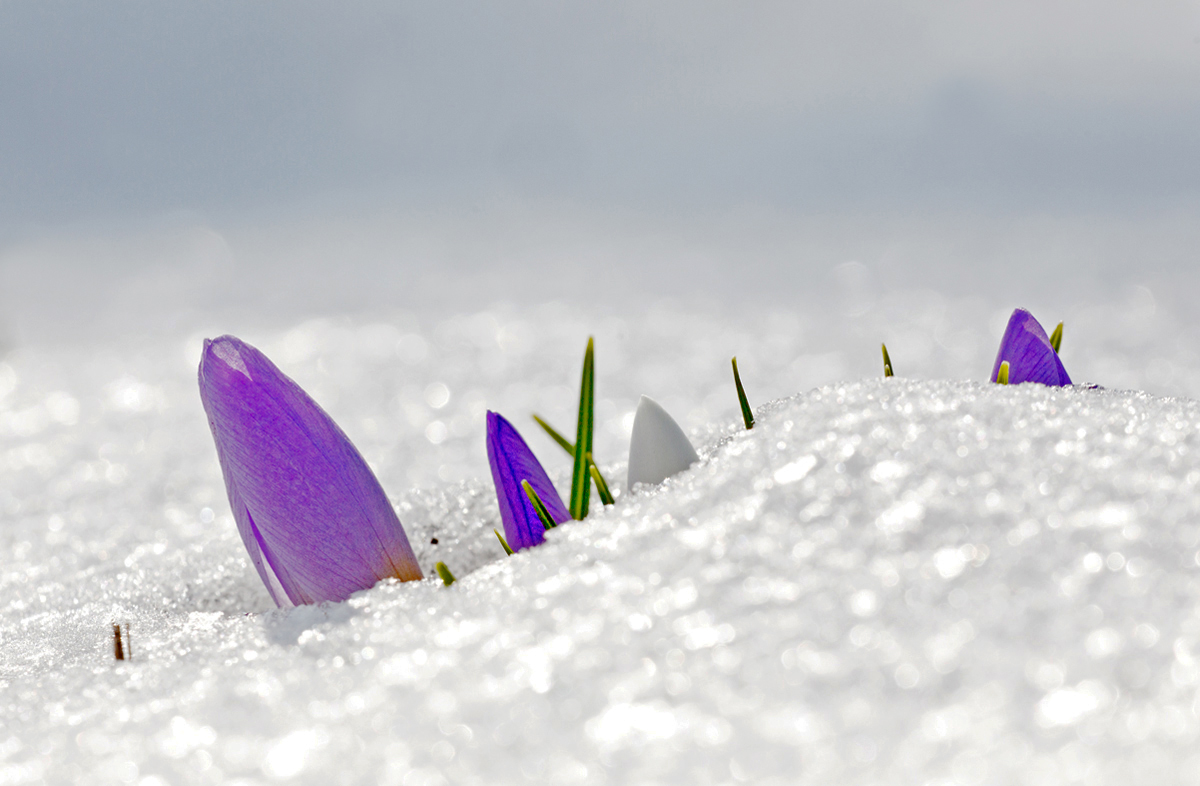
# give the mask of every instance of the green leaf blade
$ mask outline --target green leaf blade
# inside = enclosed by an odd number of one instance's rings
[[[435,565],[435,570],[443,582],[446,587],[451,586],[456,580],[456,579],[444,562],[439,561]]]
[[[507,556],[512,556],[514,552],[510,547],[502,535],[497,531],[499,530],[493,529],[494,533],[498,539],[503,548]]]
[[[591,477],[588,467],[587,455],[591,452],[594,422],[594,339],[589,337],[584,359],[581,383],[580,398],[574,454],[574,463],[571,488],[570,513],[575,520],[581,520],[587,515],[590,493]]]
[[[748,430],[753,428],[755,422],[752,410],[748,402],[740,376],[736,356],[732,360],[732,366],[735,383],[740,406],[745,426]]]
[[[886,345],[881,343],[884,366],[884,375],[886,379],[893,376],[893,370],[889,354]]]
[[[587,456],[589,466],[589,470],[603,504],[607,506],[615,504],[615,500],[605,480],[601,474],[590,453]]]
[[[1064,323],[1060,322],[1050,336],[1049,340],[1056,354],[1060,354],[1061,343],[1062,343]]]
[[[523,480],[521,485],[535,510],[546,531],[557,526],[545,505],[532,486],[527,480]]]
[[[532,418],[546,431],[546,433],[570,455],[574,456],[574,444],[572,443],[563,436],[546,421],[536,414],[532,414]]]

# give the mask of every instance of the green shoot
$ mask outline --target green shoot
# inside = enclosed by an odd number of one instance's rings
[[[732,358],[732,365],[734,378],[742,414],[746,429],[752,429],[754,425],[754,416],[746,396],[740,377],[736,357]]]
[[[510,556],[514,553],[507,543],[505,539],[498,531],[499,530],[493,529],[494,533],[498,539],[504,550],[506,555]]]
[[[435,570],[447,588],[457,580],[443,561],[435,563]]]
[[[1064,323],[1060,322],[1050,336],[1049,341],[1057,355],[1060,351],[1061,344],[1062,340]]]
[[[548,435],[570,455],[574,456],[574,444],[564,437],[547,422],[535,413],[532,418],[546,431]]]
[[[615,500],[606,482],[600,473],[599,469],[592,458],[591,453],[587,453],[587,459],[591,476],[596,485],[598,493],[604,505],[613,505]]]
[[[534,414],[533,418],[569,455],[574,456],[574,445],[564,437],[545,420]],[[606,491],[608,487],[602,476],[598,467],[593,461],[590,466],[589,472],[593,474],[593,480],[596,475],[601,475],[600,479],[596,481],[598,489],[602,485]],[[604,504],[612,504],[610,501]]]
[[[534,507],[537,514],[543,525],[545,530],[549,530],[557,526],[550,514],[548,510],[536,492],[527,480],[522,480],[522,486],[527,496]]]
[[[998,371],[996,383],[1005,385],[1009,384],[1009,375],[1010,367],[1008,361],[1003,361],[1000,366]]]
[[[882,344],[881,343],[884,367],[884,374],[885,378],[894,376],[892,366],[886,344]]]
[[[587,516],[591,485],[591,477],[588,467],[587,455],[591,453],[593,437],[594,413],[594,340],[589,337],[584,359],[581,383],[579,410],[578,414],[570,504],[570,514],[576,520],[581,520]]]

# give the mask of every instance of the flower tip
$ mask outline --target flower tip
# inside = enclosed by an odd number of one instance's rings
[[[258,352],[254,348],[234,336],[226,334],[213,339],[204,339],[200,368],[200,374],[202,378],[211,373],[221,373],[228,370],[236,371],[247,378],[251,377],[248,367],[247,358]]]
[[[227,333],[215,338],[204,338],[203,343],[203,350],[206,358],[215,357],[225,360],[231,355],[238,354],[250,345]]]

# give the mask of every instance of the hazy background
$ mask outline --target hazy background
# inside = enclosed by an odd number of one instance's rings
[[[1093,298],[1122,302],[1144,290],[1186,309],[1200,238],[1200,3],[1196,0],[940,2],[523,2],[15,2],[0,0],[0,344],[83,340],[112,332],[242,321],[400,308],[460,309],[585,296],[598,308],[619,310],[664,298],[721,304],[801,306],[836,291],[921,289],[1067,307]]]

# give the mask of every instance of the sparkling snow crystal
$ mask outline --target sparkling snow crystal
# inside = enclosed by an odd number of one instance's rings
[[[988,317],[1007,312],[954,303],[880,306],[853,331],[823,329],[821,319],[776,313],[736,320],[718,313],[652,309],[634,319],[578,315],[556,306],[427,320],[405,314],[372,323],[328,320],[248,335],[340,422],[391,495],[424,572],[443,559],[459,581],[383,582],[342,602],[277,611],[241,547],[193,380],[202,336],[147,336],[132,345],[20,349],[0,361],[0,784],[482,784],[1059,784],[1193,783],[1200,778],[1200,610],[1200,403],[1137,392],[986,383],[994,342]],[[496,408],[518,423],[561,492],[568,487],[571,461],[526,416],[536,410],[560,425],[573,423],[580,345],[596,334],[596,459],[610,478],[621,478],[636,397],[647,392],[674,412],[701,456],[692,468],[546,533],[546,543],[506,558],[491,531],[500,524],[484,443],[484,412]],[[1076,323],[1066,341],[1073,374],[1115,386],[1168,359]],[[757,403],[755,429],[744,430],[727,369],[735,351]],[[129,624],[132,661],[112,660],[111,623]],[[903,377],[878,378],[879,339],[884,337]],[[943,352],[946,313],[962,317]]]

